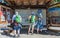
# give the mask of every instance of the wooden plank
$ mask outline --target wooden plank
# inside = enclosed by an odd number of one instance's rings
[[[56,32],[60,32],[60,27],[53,27],[51,26],[47,28],[50,30]]]
[[[47,0],[45,2],[47,3],[48,2],[53,0]]]
[[[60,27],[60,24],[50,24],[55,27]]]
[[[45,0],[38,0],[38,5],[44,5]]]
[[[21,5],[22,4],[22,0],[14,0],[16,5]]]
[[[11,9],[11,8],[1,5],[0,6],[7,9]]]
[[[29,0],[23,0],[24,5],[29,5]]]
[[[49,8],[58,7],[60,7],[60,3],[55,3],[57,4],[53,4],[49,6]]]
[[[30,0],[30,4],[33,5],[37,5],[37,0]]]
[[[44,3],[50,0],[6,0],[10,5],[12,1],[13,2],[14,1],[16,5],[22,5],[22,3],[25,5],[29,5],[29,4],[33,5],[37,5],[37,2],[39,6],[40,5],[46,4]]]

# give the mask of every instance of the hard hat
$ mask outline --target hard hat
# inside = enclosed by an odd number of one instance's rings
[[[38,13],[42,13],[42,10],[40,9],[38,9]]]
[[[32,16],[33,15],[36,13],[32,12]]]

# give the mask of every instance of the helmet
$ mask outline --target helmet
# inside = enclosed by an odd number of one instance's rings
[[[32,11],[32,15],[35,15],[34,11],[33,13]]]
[[[42,10],[40,9],[39,8],[38,13],[42,13]]]

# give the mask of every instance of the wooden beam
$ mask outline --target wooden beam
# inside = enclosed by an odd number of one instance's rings
[[[37,0],[30,0],[30,4],[33,5],[37,5]]]
[[[22,0],[14,0],[16,5],[22,5]]]
[[[29,5],[29,0],[23,0],[23,4],[25,5]]]
[[[21,6],[22,5],[18,6],[16,6],[12,8],[19,9],[29,9],[27,8],[36,9],[42,8],[46,9],[46,6],[44,5],[25,5]]]
[[[38,0],[38,5],[44,5],[45,4],[45,0]]]
[[[10,1],[8,0],[4,0],[7,2],[8,2],[9,5],[11,5]]]
[[[60,7],[60,3],[55,3],[57,4],[50,5],[48,6],[49,8],[56,7]]]
[[[19,8],[17,7],[22,8],[30,7],[33,8],[37,8],[44,7],[42,8],[46,7],[47,4],[45,3],[49,1],[47,0],[6,0],[10,5],[11,7],[16,8],[14,7]]]

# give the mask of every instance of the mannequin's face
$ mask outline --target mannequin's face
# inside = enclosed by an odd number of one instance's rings
[[[16,15],[18,15],[18,12],[16,12]]]
[[[38,19],[41,20],[41,18]]]

